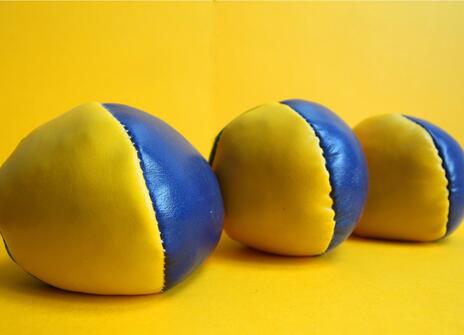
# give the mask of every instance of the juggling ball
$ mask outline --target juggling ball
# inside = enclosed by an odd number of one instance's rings
[[[212,251],[219,239],[223,221],[223,205],[216,178],[206,160],[177,132],[161,120],[141,111],[124,105],[114,104],[89,103],[80,106],[41,126],[24,139],[0,169],[0,229],[11,258],[26,271],[41,280],[54,286],[73,291],[101,294],[142,294],[159,292],[176,284],[200,264]]]
[[[217,137],[209,159],[220,183],[225,206],[225,230],[231,238],[244,244],[263,251],[284,255],[319,255],[339,245],[351,233],[361,214],[367,193],[367,175],[365,159],[360,146],[351,129],[335,114],[328,109],[318,104],[301,100],[289,100],[279,103],[270,103],[255,108],[239,116],[227,125]]]
[[[437,126],[418,118],[399,114],[389,114],[366,119],[354,128],[361,143],[367,159],[369,171],[369,191],[365,211],[355,233],[362,236],[377,238],[416,241],[432,241],[443,238],[453,232],[459,226],[464,214],[464,156],[460,145],[448,134]]]

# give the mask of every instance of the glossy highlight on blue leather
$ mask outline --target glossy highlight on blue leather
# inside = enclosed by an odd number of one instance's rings
[[[448,182],[447,186],[449,194],[449,209],[446,236],[453,232],[460,224],[464,217],[464,153],[458,142],[443,130],[436,126],[424,120],[412,116],[404,115],[405,117],[419,125],[429,133],[438,151]]]
[[[122,124],[128,133],[138,153],[146,183],[154,208],[165,251],[165,289],[173,286],[197,267],[212,251],[218,243],[222,229],[224,211],[221,194],[217,180],[208,163],[180,134],[164,122],[149,114],[125,105],[115,104],[102,104],[106,109]]]
[[[327,168],[332,189],[331,196],[333,200],[333,207],[335,214],[335,227],[333,237],[327,250],[332,249],[346,239],[353,231],[362,213],[367,196],[368,181],[367,174],[367,164],[359,142],[347,124],[334,113],[325,107],[315,103],[297,99],[282,101],[306,120],[314,130],[320,142]]]

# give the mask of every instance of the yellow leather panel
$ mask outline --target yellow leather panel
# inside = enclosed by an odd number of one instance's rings
[[[230,123],[224,130],[218,144],[213,166],[221,185],[225,206],[225,229],[229,236],[250,246],[269,252],[290,255],[314,255],[323,253],[327,248],[332,237],[335,225],[330,194],[331,190],[328,173],[319,141],[310,125],[299,115],[288,106],[278,103],[271,103],[253,109],[243,114]]]
[[[369,173],[369,192],[366,207],[362,218],[354,233],[365,236],[392,239],[422,241],[430,241],[438,239],[445,235],[449,204],[448,199],[447,181],[440,157],[430,135],[420,126],[400,114],[389,114],[367,119],[353,129],[359,138],[367,158]]]
[[[0,228],[15,261],[28,272],[50,284],[64,289],[102,294],[137,294],[161,291],[164,279],[164,256],[155,215],[135,150],[127,134],[117,120],[98,103],[90,103],[78,107],[37,129],[22,141],[0,171]]]

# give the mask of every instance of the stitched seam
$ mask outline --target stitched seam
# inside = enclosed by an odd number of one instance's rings
[[[46,281],[39,278],[35,275],[28,271],[16,261],[11,252],[7,244],[6,240],[1,233],[0,236],[2,240],[7,253],[10,259],[17,265],[26,273],[32,277],[51,286],[55,287],[57,287],[51,284]],[[62,288],[65,290],[71,291],[68,289]]]
[[[223,133],[227,127],[232,121],[231,121],[217,134],[214,140],[212,149],[209,157],[208,162],[210,165],[212,167],[217,151],[218,146]],[[258,106],[253,108],[243,113],[238,117],[240,117],[248,113],[253,111],[258,108],[262,107],[264,105],[260,105]]]
[[[2,238],[4,246],[8,255],[13,262],[19,265],[16,261],[12,255],[12,254],[8,246],[4,237],[0,235]]]
[[[409,117],[410,116],[405,115],[401,115],[404,117],[408,120],[412,122],[422,128],[430,137],[431,138],[438,155],[441,161],[441,166],[445,173],[445,177],[447,185],[448,197],[447,195],[448,203],[448,209],[446,226],[446,230],[445,234],[440,238],[442,238],[446,237],[448,233],[448,226],[450,222],[451,205],[451,201],[450,196],[451,198],[450,176],[449,172],[446,166],[445,161],[434,137],[424,126]]]
[[[217,150],[222,134],[225,128],[223,128],[217,135],[214,140],[213,145],[208,161],[211,167],[213,166],[214,159],[216,155]]]
[[[145,164],[142,157],[140,153],[140,148],[133,138],[131,131],[119,120],[118,120],[108,108],[106,108],[105,104],[101,104],[102,107],[120,124],[132,145],[133,145],[135,151],[139,162],[140,170],[141,168],[143,178],[145,182],[145,186],[148,192],[153,211],[156,219],[157,208],[156,208],[154,199],[156,199],[154,195],[147,185]],[[166,290],[167,282],[167,270],[166,272],[167,255],[163,237],[159,224],[157,221],[158,225],[158,229],[160,234],[160,239],[163,251],[163,284],[161,289],[161,293]]]
[[[322,138],[319,133],[311,124],[309,120],[305,118],[302,114],[288,105],[286,104],[282,104],[288,107],[302,118],[314,132],[318,140],[318,144],[322,152],[324,160],[324,165],[329,175],[329,183],[331,187],[331,191],[329,195],[332,200],[332,205],[331,207],[334,213],[334,221],[335,223],[332,236],[328,246],[324,252],[326,252],[331,249],[334,240],[337,223],[337,212],[335,208],[335,203],[334,194],[335,190],[333,186],[333,181],[332,172],[328,164],[328,160],[324,151],[322,143],[323,142]]]

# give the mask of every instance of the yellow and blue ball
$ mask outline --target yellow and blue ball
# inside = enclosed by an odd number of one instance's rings
[[[462,221],[464,214],[464,154],[458,142],[440,128],[422,119],[399,114],[387,114],[366,119],[354,128],[366,155],[369,171],[369,191],[365,211],[355,233],[362,236],[377,238],[414,241],[432,241],[440,239],[452,233]]]
[[[146,113],[124,105],[114,104],[89,103],[78,107],[38,128],[22,141],[0,170],[0,229],[11,258],[27,272],[47,283],[67,290],[99,294],[142,294],[160,292],[178,283],[201,263],[215,247],[221,234],[223,219],[223,205],[217,181],[208,163],[179,133],[162,121]]]
[[[268,252],[285,255],[319,255],[337,246],[351,234],[361,214],[367,193],[367,173],[365,159],[358,141],[350,128],[335,114],[328,109],[318,104],[301,100],[290,100],[279,103],[270,103],[255,108],[241,115],[228,124],[217,137],[210,156],[210,161],[220,183],[225,206],[225,230],[231,238],[251,247]]]

